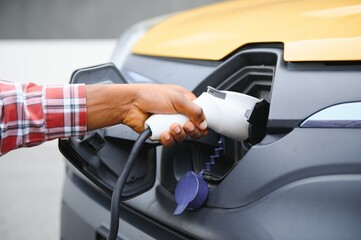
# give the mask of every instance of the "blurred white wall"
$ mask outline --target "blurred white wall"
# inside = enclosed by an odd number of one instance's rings
[[[38,83],[42,83],[61,84],[69,82],[71,74],[75,69],[108,62],[116,43],[116,39],[64,40],[48,40],[0,40],[0,79],[25,82],[32,81]]]

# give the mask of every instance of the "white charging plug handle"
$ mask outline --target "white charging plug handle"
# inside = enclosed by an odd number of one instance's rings
[[[256,103],[261,100],[241,93],[224,91],[225,95],[225,98],[220,98],[205,92],[203,93],[196,99],[193,102],[202,108],[209,128],[223,135],[239,141],[245,141],[248,137],[248,131],[249,125],[246,113],[248,110],[252,111]],[[162,133],[169,130],[170,126],[176,122],[182,126],[189,121],[189,118],[181,114],[153,114],[145,123],[145,128],[149,127],[152,132],[151,140],[159,140]]]
[[[170,126],[175,123],[177,123],[181,125],[182,126],[187,122],[189,121],[189,118],[184,115],[180,114],[154,114],[146,120],[145,124],[145,128],[149,127],[151,129],[152,133],[151,137],[149,138],[152,140],[159,140],[162,133],[166,131],[169,131]]]

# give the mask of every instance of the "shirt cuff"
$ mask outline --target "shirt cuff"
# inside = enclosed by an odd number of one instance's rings
[[[82,135],[87,131],[86,112],[86,99],[85,84],[69,84],[67,85],[61,85],[57,86],[51,85],[47,85],[43,86],[43,108],[45,123],[45,140],[51,140],[57,138],[69,137],[71,136]]]

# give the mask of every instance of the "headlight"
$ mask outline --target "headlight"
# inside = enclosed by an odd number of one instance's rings
[[[170,15],[164,15],[158,17],[149,19],[138,23],[134,25],[128,29],[120,36],[113,54],[111,58],[111,61],[119,68],[117,69],[121,69],[127,57],[131,52],[131,50],[133,46],[147,31],[150,28],[164,19]]]

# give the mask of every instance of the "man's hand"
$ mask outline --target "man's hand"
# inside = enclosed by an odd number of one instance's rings
[[[191,101],[196,98],[193,93],[179,86],[171,85],[147,84],[116,84],[112,85],[90,85],[86,86],[87,108],[87,126],[89,130],[121,123],[126,124],[139,133],[144,130],[144,123],[151,115],[156,113],[165,114],[171,114],[180,113],[185,115],[191,120],[183,126],[174,123],[170,128],[169,132],[164,132],[161,136],[160,142],[166,146],[171,146],[176,142],[182,142],[188,134],[191,138],[196,139],[207,134],[207,124],[202,109]]]

